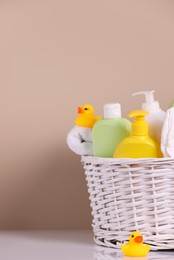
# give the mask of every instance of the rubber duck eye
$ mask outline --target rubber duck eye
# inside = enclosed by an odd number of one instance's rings
[[[134,238],[134,235],[130,236],[133,238]]]
[[[88,110],[88,108],[84,108],[84,110]]]

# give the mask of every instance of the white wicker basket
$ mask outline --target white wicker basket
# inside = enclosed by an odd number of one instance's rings
[[[97,244],[112,247],[118,248],[120,243],[126,242],[131,232],[137,230],[142,232],[145,242],[151,246],[152,250],[167,249],[174,249],[174,158],[148,159],[127,159],[99,158],[86,156],[82,156],[82,161],[86,176],[93,217],[93,225],[94,239]]]

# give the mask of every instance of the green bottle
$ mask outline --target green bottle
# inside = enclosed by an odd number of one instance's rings
[[[174,107],[174,101],[173,99],[169,106],[169,108],[170,108]]]
[[[108,104],[104,104],[104,118],[97,121],[94,125],[92,131],[93,154],[96,157],[107,157],[112,158],[115,150],[119,144],[124,138],[129,136],[131,131],[131,123],[130,121],[126,119],[121,117],[121,107],[119,103],[112,103]]]

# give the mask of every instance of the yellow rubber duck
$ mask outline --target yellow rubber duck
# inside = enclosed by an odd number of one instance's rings
[[[84,127],[92,128],[94,124],[97,120],[101,119],[101,117],[99,116],[94,116],[94,110],[93,106],[89,104],[86,104],[81,107],[78,107],[78,112],[79,116],[75,119],[75,123],[77,126]]]
[[[120,246],[124,255],[126,256],[139,257],[143,257],[147,255],[150,249],[150,246],[148,245],[143,245],[143,238],[140,232],[133,232],[130,234],[129,241],[129,242],[125,244],[121,245]]]

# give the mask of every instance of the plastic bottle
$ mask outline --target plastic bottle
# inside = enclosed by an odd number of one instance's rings
[[[94,125],[92,132],[93,154],[94,156],[99,157],[113,157],[114,152],[116,148],[122,139],[130,135],[131,125],[130,121],[128,119],[122,118],[121,117],[121,107],[119,103],[112,103],[108,104],[104,104],[104,118],[97,121]]]
[[[169,109],[173,107],[174,107],[174,101],[173,99],[169,106]]]
[[[149,135],[155,139],[159,142],[161,141],[161,133],[163,124],[166,114],[163,110],[161,110],[160,106],[158,101],[154,100],[154,90],[150,91],[144,91],[133,93],[133,96],[137,95],[141,95],[141,94],[145,95],[145,101],[146,102],[142,103],[142,110],[145,110],[149,112],[149,113],[146,117],[149,127]]]
[[[115,151],[114,156],[114,158],[155,158],[162,157],[161,151],[160,148],[160,144],[148,135],[148,124],[145,119],[145,116],[149,113],[146,111],[140,110],[136,110],[134,111],[133,111],[128,115],[130,118],[135,117],[134,121],[132,123],[132,128],[131,135],[123,140],[122,141],[119,145]]]

